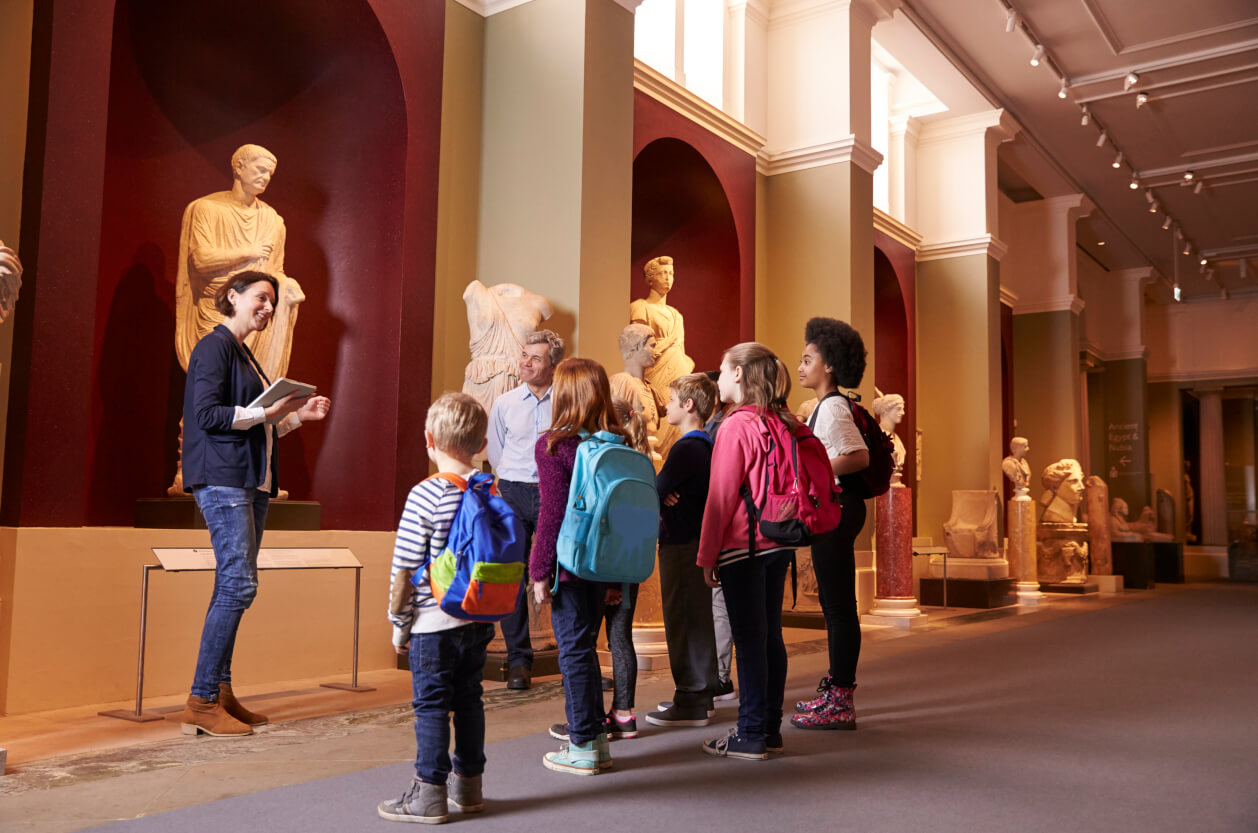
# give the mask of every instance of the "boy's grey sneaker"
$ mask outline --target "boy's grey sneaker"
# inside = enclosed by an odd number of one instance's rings
[[[457,773],[452,773],[447,783],[449,801],[462,813],[473,813],[482,811],[484,807],[482,788],[482,776],[462,776]]]
[[[565,722],[553,724],[549,729],[550,736],[558,740],[569,741],[569,725]]]
[[[683,726],[690,727],[707,726],[710,722],[707,710],[702,705],[689,707],[670,704],[667,708],[647,713],[645,717],[646,722],[655,726]]]
[[[415,777],[409,789],[400,798],[383,801],[378,806],[378,815],[386,820],[395,821],[434,824],[444,823],[448,820],[447,791],[446,786],[426,783]]]
[[[702,744],[703,751],[711,756],[737,758],[749,760],[764,760],[768,757],[765,741],[753,741],[741,738],[736,728],[731,730],[723,737],[707,741]]]

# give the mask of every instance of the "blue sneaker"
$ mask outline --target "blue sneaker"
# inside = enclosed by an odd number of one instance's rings
[[[597,738],[582,744],[570,742],[566,744],[557,752],[545,753],[543,760],[544,766],[552,771],[563,772],[580,775],[596,775],[600,772],[598,743]]]
[[[764,760],[768,757],[765,740],[755,741],[740,738],[736,728],[731,730],[723,737],[707,741],[702,744],[703,751],[711,756],[738,758],[750,760]]]

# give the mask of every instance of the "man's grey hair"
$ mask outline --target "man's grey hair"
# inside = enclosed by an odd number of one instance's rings
[[[565,351],[565,344],[562,338],[552,331],[545,329],[538,329],[528,335],[525,339],[525,345],[542,344],[549,344],[548,358],[552,368],[564,359]]]

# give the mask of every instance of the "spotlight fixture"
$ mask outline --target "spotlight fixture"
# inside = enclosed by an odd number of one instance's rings
[[[1204,257],[1203,256],[1200,260],[1200,265],[1205,268],[1208,264],[1208,259]]]
[[[1140,108],[1149,102],[1149,97],[1147,93],[1141,92],[1136,97],[1136,106],[1138,110]]]
[[[1102,129],[1099,135],[1098,139],[1095,146],[1099,148],[1103,147],[1108,139],[1108,134],[1106,129]]]
[[[1020,21],[1020,15],[1012,8],[1007,8],[1006,31],[1008,33],[1013,33],[1017,28]]]
[[[1194,178],[1194,173],[1190,168],[1184,172],[1183,177],[1185,181],[1192,181]]]
[[[1101,240],[1097,242],[1097,246],[1101,246],[1102,247],[1106,245],[1106,241]]]
[[[1067,99],[1067,83],[1064,77],[1061,81],[1059,90],[1056,96],[1060,99]]]
[[[1030,65],[1033,67],[1038,67],[1043,59],[1045,50],[1043,46],[1039,44],[1036,44],[1033,55],[1030,60]]]
[[[1156,200],[1153,200],[1150,204],[1148,209],[1149,213],[1156,214],[1160,210],[1160,206]]]
[[[1088,126],[1090,122],[1090,113],[1088,108],[1085,104],[1081,108],[1082,115],[1081,116],[1081,126]]]
[[[1180,286],[1177,281],[1173,286],[1173,297],[1176,302],[1182,302],[1182,291]]]
[[[1190,256],[1192,251],[1192,245],[1188,242],[1186,240],[1181,253],[1185,256]]]
[[[1151,204],[1155,202],[1155,199],[1153,195],[1151,190],[1147,189],[1143,192],[1147,202]]]
[[[1127,74],[1124,79],[1124,91],[1128,91],[1138,83],[1139,79],[1139,74],[1133,71]]]
[[[1204,180],[1198,180],[1195,185],[1193,190],[1194,194],[1200,194],[1204,187]]]
[[[1168,214],[1160,227],[1164,230],[1169,230],[1171,226],[1172,222],[1170,217]]]
[[[1133,190],[1138,190],[1140,186],[1138,178],[1133,171],[1132,179],[1129,184],[1129,188]]]
[[[1112,167],[1116,169],[1121,167],[1124,159],[1124,154],[1120,150],[1112,163]]]

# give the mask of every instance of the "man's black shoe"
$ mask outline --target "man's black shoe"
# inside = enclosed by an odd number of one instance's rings
[[[528,690],[531,685],[531,670],[527,667],[522,665],[510,666],[507,682],[507,688],[510,690]]]

